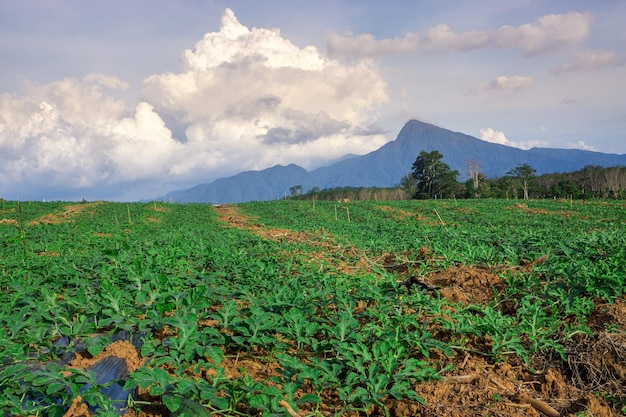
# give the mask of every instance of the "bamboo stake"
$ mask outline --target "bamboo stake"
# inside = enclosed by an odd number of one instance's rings
[[[300,417],[287,402],[288,401],[283,400],[279,400],[279,405],[283,407],[291,417]]]
[[[455,384],[470,383],[474,381],[477,377],[477,375],[473,375],[469,374],[471,375],[465,375],[451,376],[443,377],[443,378],[442,382],[450,384]]]
[[[523,403],[527,403],[542,413],[550,417],[559,417],[560,413],[544,401],[537,399],[524,395],[519,395],[519,401]]]
[[[434,211],[439,219],[444,228],[445,229],[447,230],[446,224],[444,222],[436,209],[434,209]]]

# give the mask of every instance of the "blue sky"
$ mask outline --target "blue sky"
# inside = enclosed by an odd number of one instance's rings
[[[0,0],[0,196],[9,199],[92,199],[133,200],[153,197],[246,170],[295,163],[310,169],[349,153],[365,154],[394,139],[406,121],[415,118],[486,140],[520,148],[541,147],[577,148],[623,154],[626,150],[626,1],[593,1],[391,1],[387,2],[324,0],[313,2],[275,1],[168,1]]]

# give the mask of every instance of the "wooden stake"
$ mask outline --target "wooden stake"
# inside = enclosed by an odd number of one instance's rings
[[[300,415],[296,413],[293,409],[288,403],[288,402],[284,400],[280,400],[278,404],[284,408],[291,417],[300,417]]]
[[[550,417],[559,417],[560,413],[544,401],[537,399],[524,395],[519,395],[519,401],[523,403],[527,403],[542,413]]]

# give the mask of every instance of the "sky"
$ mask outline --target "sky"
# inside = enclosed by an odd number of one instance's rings
[[[134,201],[153,198],[241,172],[294,163],[311,170],[349,154],[367,154],[395,138],[407,120],[416,119],[492,142],[525,149],[533,147],[571,148],[626,154],[626,2],[619,0],[455,0],[425,1],[319,0],[311,3],[282,0],[201,1],[197,0],[0,0],[0,197],[10,200],[89,200]]]

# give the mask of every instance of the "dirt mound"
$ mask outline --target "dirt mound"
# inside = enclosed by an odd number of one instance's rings
[[[29,222],[28,225],[51,224],[59,224],[72,221],[72,218],[81,213],[91,210],[102,202],[87,203],[89,202],[83,202],[83,203],[64,206],[62,212],[45,214]]]
[[[493,299],[494,292],[503,286],[502,278],[487,269],[470,266],[460,265],[462,266],[452,266],[443,271],[437,272],[424,277],[425,281],[438,288],[441,295],[452,302],[460,302],[466,304],[485,304]]]

